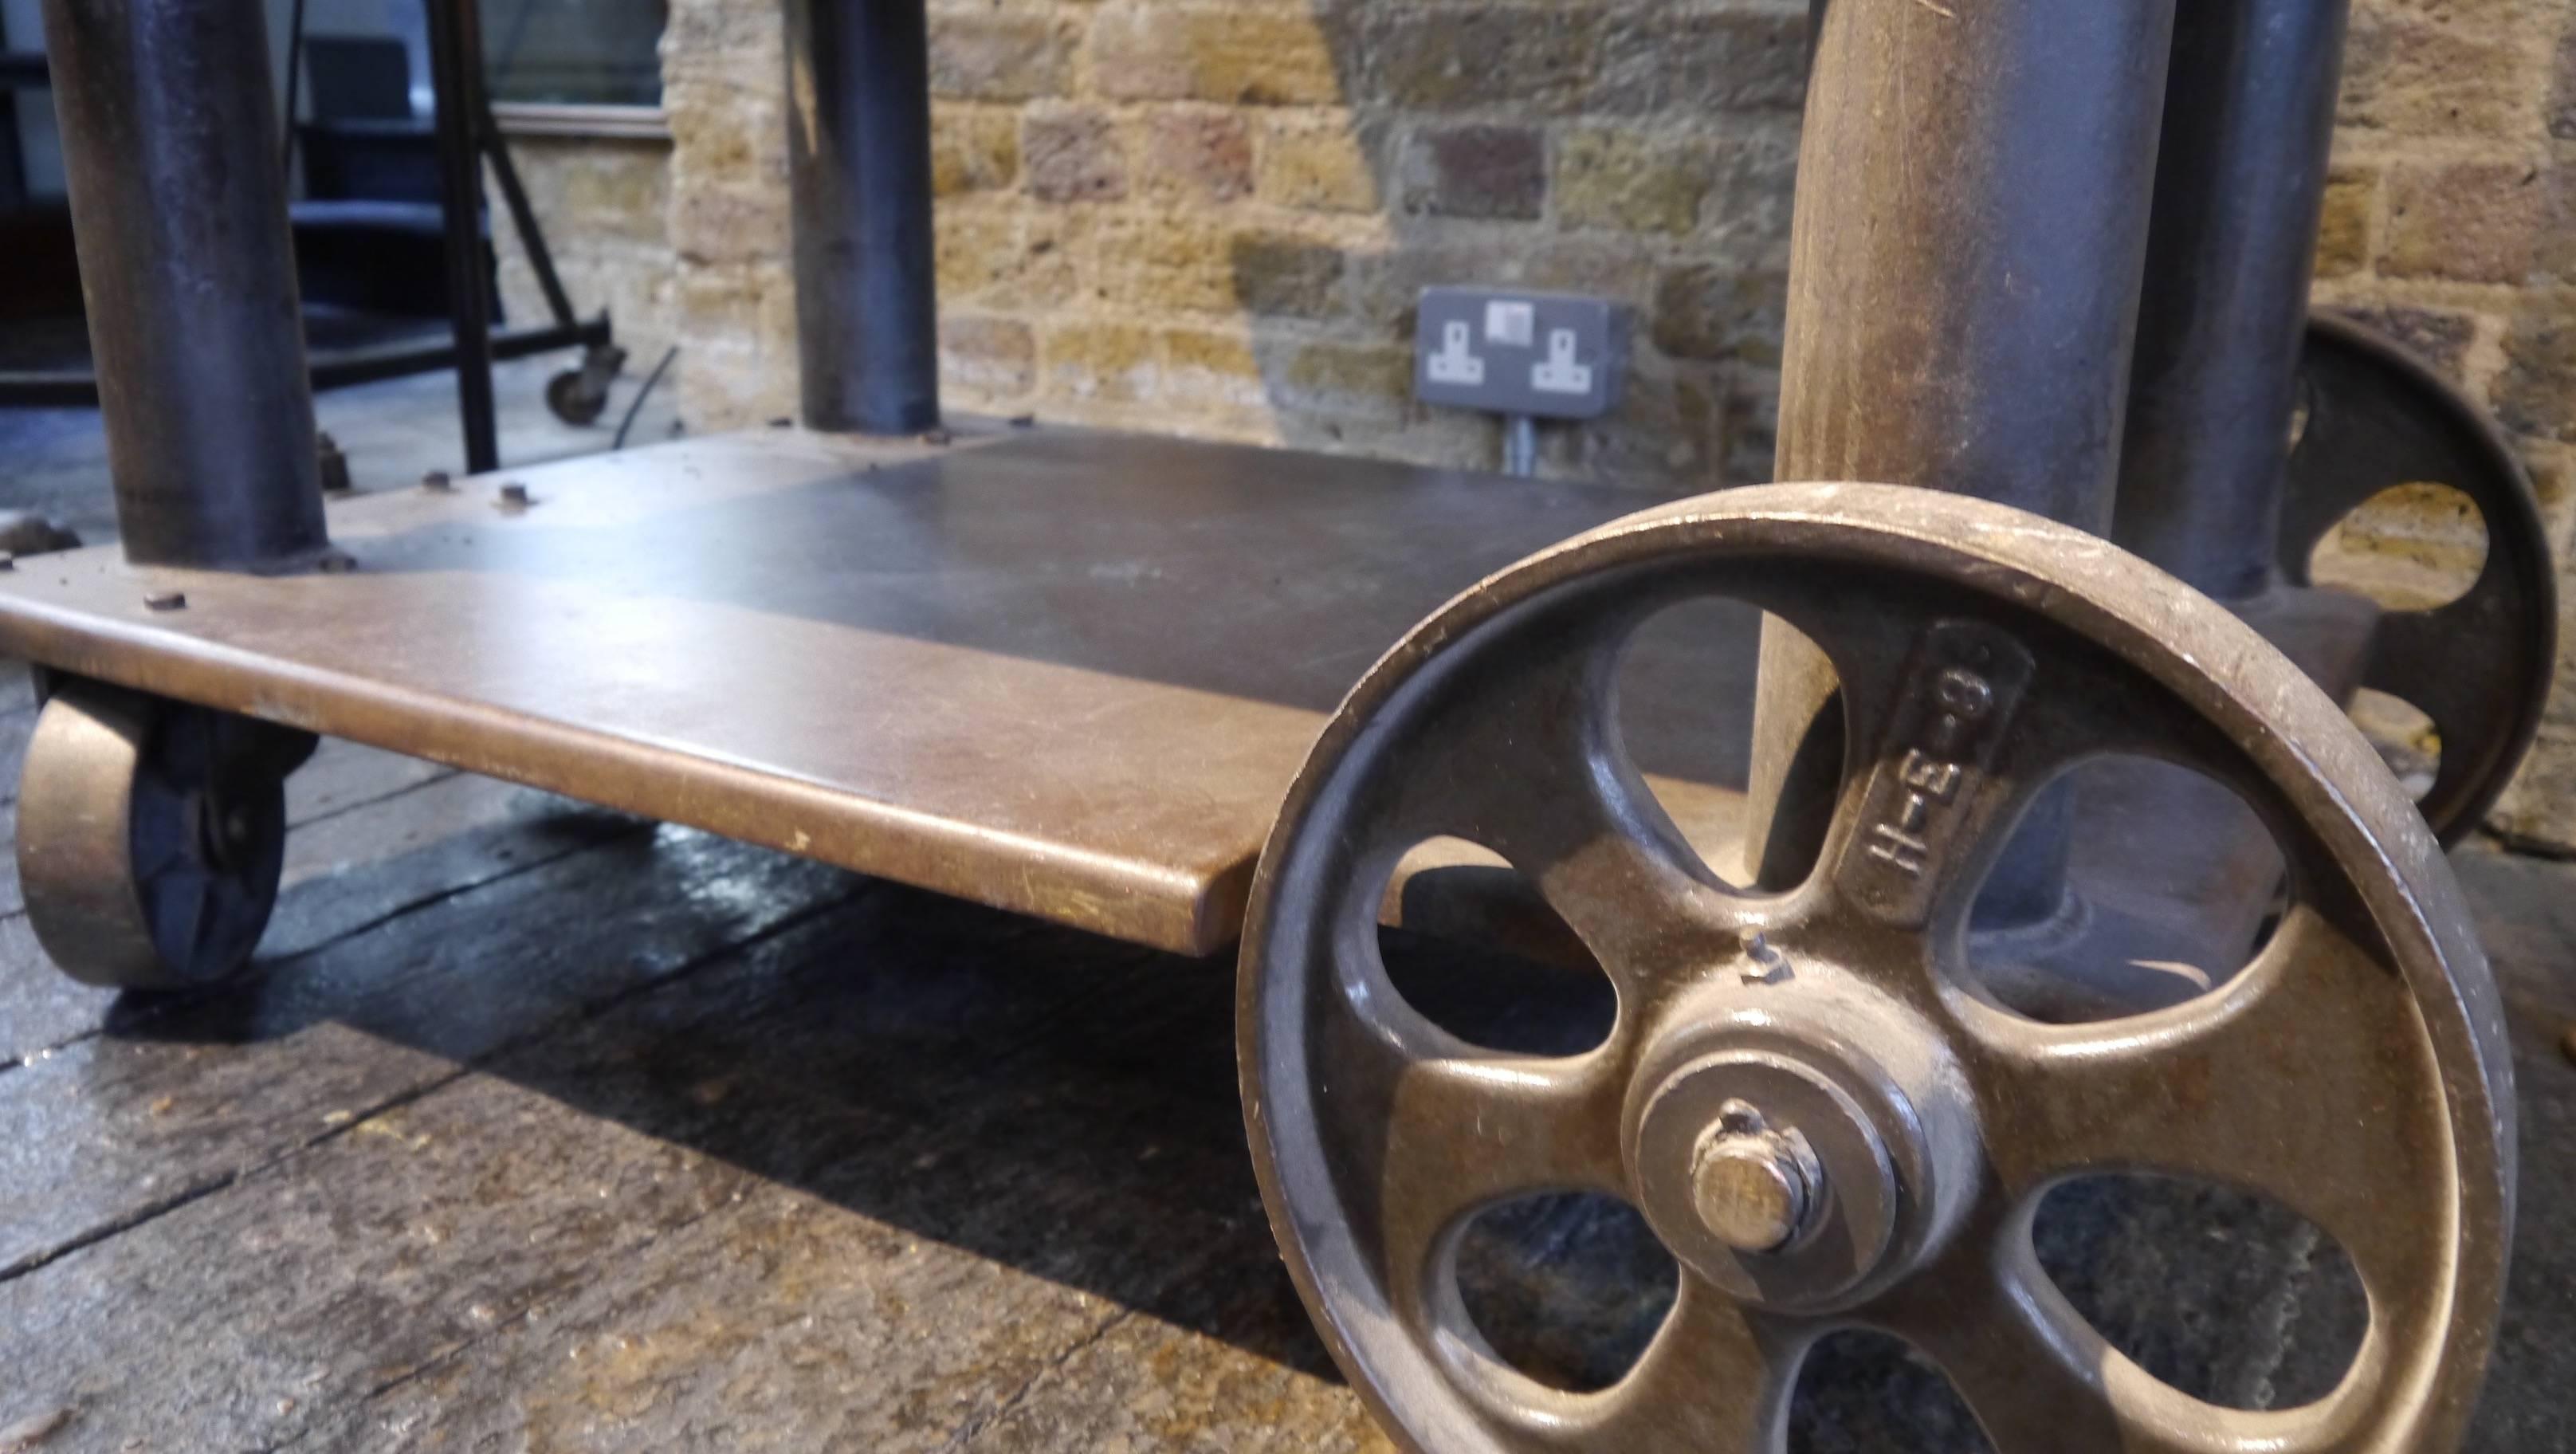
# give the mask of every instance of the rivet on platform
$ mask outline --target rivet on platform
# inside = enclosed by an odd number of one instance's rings
[[[187,599],[183,592],[172,591],[148,593],[143,600],[147,609],[158,612],[176,611],[187,607]]]
[[[432,470],[425,473],[421,480],[422,489],[437,492],[449,492],[453,490],[453,482],[448,472],[441,470]]]
[[[522,482],[512,481],[502,485],[500,489],[500,502],[505,508],[522,509],[529,507],[533,501],[526,485]]]

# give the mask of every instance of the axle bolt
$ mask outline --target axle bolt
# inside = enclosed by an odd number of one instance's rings
[[[1722,1107],[1720,1122],[1702,1141],[1693,1165],[1692,1190],[1698,1216],[1721,1243],[1740,1253],[1755,1255],[1779,1251],[1805,1234],[1822,1199],[1823,1182],[1821,1170],[1799,1140],[1768,1130],[1758,1111],[1739,1101]]]

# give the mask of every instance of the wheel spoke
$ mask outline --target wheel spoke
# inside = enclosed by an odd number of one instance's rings
[[[1997,1195],[1944,1261],[1915,1279],[1872,1319],[1915,1345],[1944,1370],[2000,1454],[2055,1454],[2067,1450],[2116,1450],[2123,1454],[2275,1454],[2320,1447],[2302,1434],[2320,1422],[2312,1414],[2280,1415],[2227,1410],[2192,1399],[2162,1384],[2112,1348],[2050,1283],[2029,1246],[2026,1220]]]
[[[1624,989],[1651,998],[1734,950],[1744,917],[1742,900],[1707,869],[1638,774],[1608,718],[1602,659],[1607,649],[1581,645],[1506,675],[1473,684],[1442,715],[1442,745],[1407,793],[1405,837],[1456,835],[1498,852],[1525,876]]]
[[[1437,1247],[1474,1210],[1511,1197],[1557,1191],[1625,1192],[1618,1137],[1623,1087],[1607,1055],[1570,1060],[1458,1056],[1353,1014],[1336,1015],[1322,1050],[1316,1106],[1331,1142],[1347,1149],[1335,1168],[1355,1232],[1374,1243],[1378,1268],[1394,1303],[1420,1326],[1427,1316],[1424,1300]]]
[[[2231,1409],[2203,1402],[2165,1384],[2110,1345],[2061,1294],[2040,1265],[2030,1237],[2031,1205],[1990,1183],[1950,1251],[1871,1312],[1870,1322],[1907,1340],[1942,1367],[2000,1454],[2054,1454],[2065,1449],[2115,1450],[2122,1454],[2319,1454],[2381,1447],[2385,1411],[2374,1404],[2393,1392],[2375,1375],[2383,1345],[2367,1344],[2355,1372],[2336,1393],[2319,1402],[2285,1411]]]
[[[2390,613],[2380,619],[2363,685],[2393,695],[2424,712],[2435,728],[2442,747],[2435,786],[2424,796],[2423,809],[2438,824],[2449,823],[2509,766],[2509,757],[2521,744],[2516,732],[2527,691],[2520,661],[2527,638],[2516,623],[2511,590],[2500,584],[2491,589],[2492,571],[2468,595],[2432,610]]]
[[[1774,1454],[1785,1447],[1786,1422],[1800,1364],[1814,1334],[1801,1327],[1747,1311],[1688,1272],[1667,1323],[1626,1380],[1596,1395],[1551,1396],[1542,1390],[1524,1390],[1519,1415],[1500,1432],[1517,1444],[1555,1454]]]
[[[196,968],[218,886],[212,873],[191,855],[178,860],[150,879],[137,882],[157,948],[171,969],[185,978]]]
[[[2057,1181],[2085,1173],[2135,1171],[2189,1176],[2264,1193],[2318,1224],[2345,1247],[2378,1304],[2393,1311],[2413,1308],[2440,1281],[2424,1229],[2448,1220],[2434,1203],[2450,1192],[2443,1099],[2405,979],[2312,910],[2294,910],[2253,965],[2231,985],[2173,1010],[2090,1026],[2048,1027],[1991,1015],[1974,1064],[1990,1157],[2009,1191],[2030,1198]]]

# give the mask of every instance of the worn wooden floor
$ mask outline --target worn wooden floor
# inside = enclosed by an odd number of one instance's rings
[[[34,714],[23,673],[0,662],[0,1454],[124,1451],[1322,1451],[1388,1448],[1330,1372],[1277,1263],[1244,1156],[1231,1059],[1231,966],[1161,957],[412,762],[333,743],[293,781],[289,881],[256,978],[185,1002],[122,1000],[61,981],[32,945],[11,866],[18,759]],[[2122,1345],[2186,1387],[2235,1402],[2283,1401],[2334,1375],[2354,1309],[2313,1247],[2242,1206],[2107,1199],[2051,1223],[2071,1292]],[[2474,1450],[2576,1451],[2576,1075],[2555,1044],[2576,1011],[2576,869],[2477,848],[2459,860],[2515,1012],[2525,1182],[2512,1299]],[[1533,1362],[1576,1376],[1654,1301],[1630,1225],[1579,1207],[1537,1210],[1470,1251],[1512,1289]],[[1936,1373],[1886,1347],[1847,1344],[1817,1360],[1792,1438],[1800,1454],[1983,1447]],[[423,377],[325,396],[325,414],[369,485],[401,484],[445,460],[449,381]],[[13,420],[8,504],[39,504],[101,536],[109,523],[92,416]],[[512,459],[569,447],[535,424],[504,438]],[[505,379],[505,403],[543,382],[533,364]]]
[[[1386,1447],[1325,1367],[1275,1260],[1244,1162],[1231,1073],[1228,967],[1140,953],[720,841],[334,743],[294,782],[291,875],[260,976],[234,991],[175,1003],[124,1000],[70,986],[39,962],[9,879],[0,882],[0,1450],[1324,1450]],[[2576,1373],[2567,1182],[2570,1080],[2546,1032],[2569,1013],[2576,871],[2478,851],[2465,861],[2521,1012],[2530,1174],[2515,1300],[2481,1449],[2573,1448],[2558,1394]],[[1912,1414],[1809,1419],[1804,1448],[1974,1448],[1977,1442],[1882,1375],[1874,1402]],[[33,716],[21,675],[0,688],[0,799],[14,799],[15,756]]]

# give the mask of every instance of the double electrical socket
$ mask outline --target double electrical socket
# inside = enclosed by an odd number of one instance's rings
[[[1501,292],[1489,289],[1438,287],[1423,291],[1417,333],[1417,394],[1424,402],[1508,415],[1572,419],[1596,418],[1614,409],[1625,370],[1628,333],[1625,311],[1605,300],[1565,295]]]

